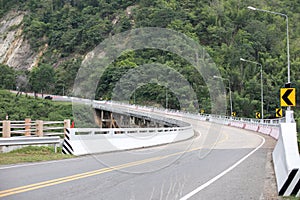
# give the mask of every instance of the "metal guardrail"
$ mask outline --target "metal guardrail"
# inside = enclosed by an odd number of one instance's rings
[[[4,138],[0,138],[0,146],[10,146],[25,145],[29,145],[46,144],[54,144],[55,152],[56,154],[57,152],[57,145],[60,144],[60,138],[59,136],[55,136],[53,137],[18,137]]]

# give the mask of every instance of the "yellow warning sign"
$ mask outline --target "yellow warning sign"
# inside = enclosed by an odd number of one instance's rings
[[[259,119],[261,118],[261,116],[260,112],[256,112],[256,118]]]
[[[280,118],[283,117],[282,114],[282,109],[280,108],[276,108],[276,117]]]
[[[294,106],[296,106],[296,89],[294,88],[281,88],[280,91],[280,101],[281,107]]]

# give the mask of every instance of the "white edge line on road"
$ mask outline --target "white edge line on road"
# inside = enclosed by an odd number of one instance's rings
[[[258,136],[263,139],[262,140],[261,144],[245,156],[242,158],[237,162],[227,169],[213,178],[208,181],[197,188],[184,196],[179,200],[187,200],[199,192],[213,183],[232,170],[240,164],[255,152],[260,148],[262,147],[265,142],[265,140],[262,136],[256,135]]]

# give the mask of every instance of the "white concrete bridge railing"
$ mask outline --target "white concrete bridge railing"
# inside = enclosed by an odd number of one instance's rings
[[[67,154],[80,155],[98,153],[133,149],[146,147],[153,146],[175,142],[185,140],[194,136],[194,132],[191,125],[186,127],[153,128],[122,128],[108,129],[104,128],[100,129],[96,128],[72,128],[68,129],[64,141],[63,152]]]

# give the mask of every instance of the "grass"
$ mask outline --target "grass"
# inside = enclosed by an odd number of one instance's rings
[[[58,148],[58,153],[54,153],[54,147],[49,147],[43,146],[37,147],[39,146],[28,146],[23,148],[11,151],[12,152],[4,153],[0,153],[0,165],[4,165],[21,163],[34,162],[42,161],[57,160],[69,158],[70,158],[74,157],[71,155],[65,155],[61,153],[61,148]]]
[[[283,200],[299,200],[300,198],[298,197],[283,197]]]

